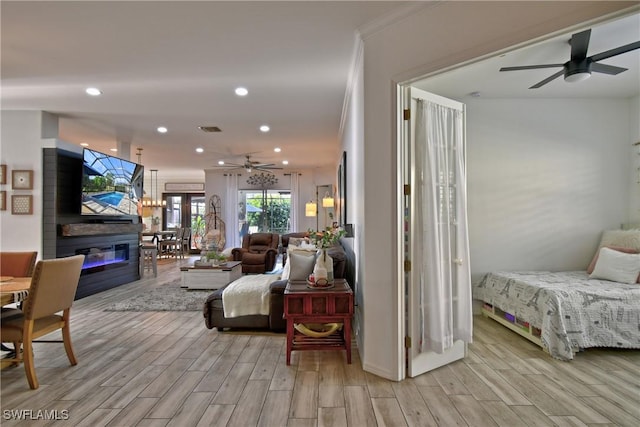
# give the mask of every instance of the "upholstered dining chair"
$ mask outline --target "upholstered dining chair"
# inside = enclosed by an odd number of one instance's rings
[[[13,316],[0,324],[0,337],[2,342],[12,342],[15,347],[15,358],[3,360],[19,363],[24,362],[26,376],[31,389],[37,389],[39,385],[34,368],[33,340],[48,334],[58,329],[62,329],[62,336],[65,350],[71,365],[77,365],[77,360],[73,351],[69,326],[71,309],[75,296],[85,255],[76,255],[64,258],[42,260],[37,263],[32,278],[28,296],[23,305],[22,313],[18,316]],[[19,350],[21,343],[23,350],[22,357]]]
[[[37,255],[37,251],[14,252],[12,251],[4,251],[0,253],[0,276],[27,277],[31,277],[36,263]]]
[[[37,251],[28,251],[22,252],[8,251],[0,252],[0,276],[25,277],[31,277],[34,270],[37,258]],[[16,309],[3,307],[0,311],[0,317],[2,322],[13,316],[20,314],[20,311]],[[3,351],[12,351],[11,349],[3,344],[0,344],[0,349]]]

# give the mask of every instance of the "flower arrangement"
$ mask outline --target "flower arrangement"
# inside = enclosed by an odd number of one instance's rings
[[[343,229],[330,227],[326,227],[325,231],[317,231],[310,229],[308,230],[309,236],[310,241],[314,243],[318,249],[325,249],[329,248],[334,245],[345,235],[345,231]]]

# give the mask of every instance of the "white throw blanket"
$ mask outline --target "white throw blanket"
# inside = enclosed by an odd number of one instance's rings
[[[248,315],[269,315],[270,307],[270,284],[278,279],[279,275],[269,274],[260,274],[258,275],[246,275],[228,285],[223,291],[222,296],[224,314],[225,318],[231,318]]]

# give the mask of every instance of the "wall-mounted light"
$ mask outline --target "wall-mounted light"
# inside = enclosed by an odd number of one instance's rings
[[[325,209],[326,208],[334,207],[334,199],[327,193],[325,193],[325,195],[322,200],[322,205]]]
[[[308,217],[315,217],[317,212],[317,204],[311,200],[305,204],[305,216]]]

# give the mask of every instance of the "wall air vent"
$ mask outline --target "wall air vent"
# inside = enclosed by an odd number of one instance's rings
[[[204,132],[210,133],[215,132],[221,132],[221,130],[219,127],[215,126],[199,126],[198,128]]]

